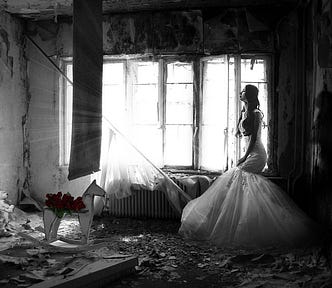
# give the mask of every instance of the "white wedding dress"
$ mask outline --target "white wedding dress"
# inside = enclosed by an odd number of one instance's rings
[[[260,123],[257,136],[257,140],[253,149],[246,161],[239,166],[229,170],[216,179],[205,193],[189,202],[183,209],[179,233],[186,238],[207,241],[219,247],[258,248],[277,248],[283,246],[295,246],[307,244],[315,238],[316,227],[313,221],[303,213],[286,193],[278,186],[263,176],[258,174],[262,171],[266,163],[266,153],[261,140],[261,123]]]

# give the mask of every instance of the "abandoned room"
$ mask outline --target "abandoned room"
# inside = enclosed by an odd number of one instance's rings
[[[332,2],[327,0],[51,0],[1,0],[0,8],[0,287],[321,287],[332,287],[332,193],[330,184],[332,156]]]

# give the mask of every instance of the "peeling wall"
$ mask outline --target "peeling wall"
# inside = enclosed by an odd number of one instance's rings
[[[246,20],[249,13],[242,9],[224,9],[219,12],[210,13],[197,10],[185,12],[176,12],[134,13],[115,15],[105,15],[103,23],[104,54],[109,55],[134,54],[168,54],[172,53],[195,54],[213,54],[233,52],[248,52],[252,51],[259,52],[273,52],[274,46],[274,42],[270,27],[266,26],[259,26],[255,23]],[[70,21],[59,23],[58,27],[57,42],[57,54],[63,56],[72,56],[72,26]],[[46,21],[46,22],[38,22],[38,25],[31,25],[30,29],[39,31],[39,25],[41,23],[43,27],[58,25],[53,22]]]
[[[69,192],[74,196],[80,196],[90,182],[90,177],[85,177],[69,182],[67,178],[68,174],[68,169],[59,165],[59,78],[60,75],[54,67],[41,53],[32,42],[27,40],[29,92],[31,96],[29,114],[30,154],[30,159],[31,167],[30,171],[31,183],[31,192],[35,199],[43,202],[47,193],[55,193],[59,191],[65,192]],[[38,28],[33,25],[28,27],[28,34],[33,40],[46,54],[55,63],[57,63],[58,46],[57,45],[57,36],[59,28],[54,22],[47,23],[43,22],[38,24]],[[71,39],[71,35],[68,35],[66,39]],[[62,46],[59,50],[62,51]]]
[[[311,107],[310,124],[310,130],[307,136],[307,141],[311,143],[310,147],[306,152],[308,160],[307,165],[307,172],[311,177],[311,195],[314,213],[321,223],[332,228],[332,191],[331,187],[332,167],[332,118],[331,114],[332,106],[332,2],[327,0],[321,1],[312,1],[307,10],[308,18],[312,20],[308,28],[306,35],[308,43],[313,43],[307,54],[309,62],[306,68],[307,88],[308,92],[307,97],[308,106]]]
[[[104,54],[134,54],[141,53],[160,54],[175,53],[208,55],[225,53],[254,52],[263,52],[274,53],[275,40],[272,33],[270,23],[264,24],[256,19],[254,15],[243,9],[219,9],[219,11],[203,11],[143,13],[137,14],[105,15],[103,24],[104,42]],[[35,48],[29,44],[29,77],[31,97],[31,119],[30,132],[32,141],[31,154],[31,173],[33,193],[41,199],[47,192],[68,191],[76,195],[82,192],[89,178],[79,179],[68,183],[67,176],[67,170],[59,167],[58,160],[59,142],[58,135],[59,107],[57,79],[59,75]],[[290,157],[294,152],[292,138],[294,131],[293,121],[295,85],[294,73],[295,43],[294,36],[296,19],[291,18],[282,22],[279,28],[280,44],[280,64],[277,90],[278,116],[278,165],[283,176],[287,176],[292,167],[292,161]],[[49,56],[72,56],[72,24],[68,21],[59,23],[49,22],[30,22],[28,28],[31,36]]]
[[[277,88],[279,105],[278,122],[278,144],[279,170],[281,174],[289,177],[290,191],[293,197],[304,210],[318,221],[332,228],[332,191],[330,187],[330,180],[332,176],[332,156],[331,152],[332,142],[332,119],[331,115],[332,103],[332,8],[331,1],[310,1],[284,19],[279,28],[279,50],[280,54],[279,61],[279,76]],[[321,106],[320,102],[322,95],[326,98]]]
[[[296,84],[297,83],[295,70],[296,64],[296,50],[297,20],[294,14],[293,14],[281,21],[276,31],[279,41],[276,48],[277,52],[278,70],[278,75],[276,75],[276,95],[278,106],[278,123],[277,127],[278,141],[277,155],[278,163],[278,170],[281,176],[287,178],[293,167],[294,151],[294,133],[295,125],[294,118],[295,104]]]
[[[22,23],[8,14],[0,11],[0,104],[0,157],[1,161],[0,166],[0,190],[4,190],[8,192],[10,201],[16,204],[19,196],[23,188],[29,163],[28,161],[23,161],[23,159],[28,159],[23,157],[24,148],[28,148],[27,138],[23,139],[22,121],[24,123],[27,110],[26,85],[26,62],[24,53],[25,43],[22,34],[23,28]]]

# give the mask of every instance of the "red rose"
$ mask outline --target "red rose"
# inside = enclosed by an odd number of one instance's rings
[[[68,191],[66,194],[62,194],[62,192],[57,192],[56,194],[52,194],[48,193],[46,195],[45,205],[54,211],[59,218],[63,217],[64,214],[67,213],[71,214],[72,211],[77,212],[82,209],[86,207],[83,201],[83,198],[79,196],[75,200]]]

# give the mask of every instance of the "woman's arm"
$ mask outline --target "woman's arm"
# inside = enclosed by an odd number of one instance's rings
[[[242,119],[243,115],[243,114],[245,111],[245,107],[243,106],[242,110],[241,108],[240,116],[237,123],[237,130],[235,136],[238,137],[242,137],[242,134],[240,130],[240,123]]]
[[[238,160],[237,166],[244,162],[247,158],[253,149],[254,146],[257,139],[257,135],[260,122],[260,113],[258,112],[254,112],[254,125],[253,130],[249,137],[249,144],[246,150],[246,152],[244,156]]]

